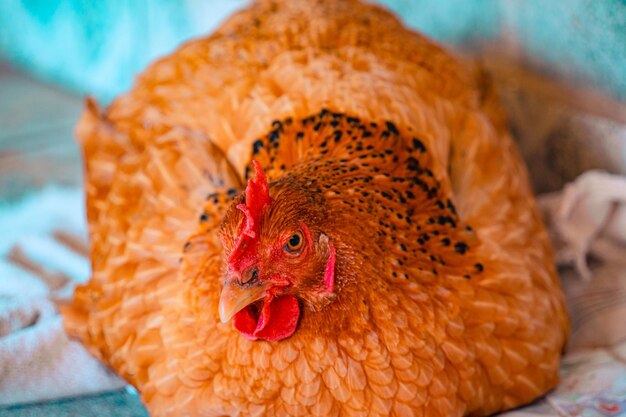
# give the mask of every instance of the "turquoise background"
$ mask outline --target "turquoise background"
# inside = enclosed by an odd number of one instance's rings
[[[1,0],[0,5],[0,57],[44,80],[60,84],[82,93],[90,93],[106,100],[129,88],[135,75],[154,59],[168,53],[184,40],[210,32],[227,16],[248,2],[241,0],[119,0],[97,1],[75,0]],[[504,40],[517,45],[533,66],[561,78],[597,86],[615,97],[626,100],[626,0],[384,0],[380,1],[399,14],[409,26],[419,29],[438,40],[458,46],[496,44]]]

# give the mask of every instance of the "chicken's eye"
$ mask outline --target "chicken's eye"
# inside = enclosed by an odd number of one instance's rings
[[[301,231],[296,231],[289,239],[286,244],[284,248],[287,252],[292,253],[296,253],[301,250],[302,247],[304,243],[304,239]]]

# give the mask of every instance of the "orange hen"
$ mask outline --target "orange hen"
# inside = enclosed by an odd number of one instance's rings
[[[486,415],[532,401],[556,385],[559,357],[567,333],[567,320],[547,237],[539,217],[524,168],[493,98],[476,70],[462,64],[427,39],[405,29],[392,15],[376,6],[349,1],[262,1],[235,15],[212,36],[189,43],[150,67],[138,80],[134,88],[104,111],[89,102],[77,129],[84,151],[93,276],[64,312],[66,330],[137,388],[153,416],[287,415],[344,416],[358,415],[437,416]]]

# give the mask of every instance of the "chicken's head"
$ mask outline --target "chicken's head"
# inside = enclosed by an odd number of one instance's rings
[[[335,249],[332,242],[322,229],[323,209],[306,193],[289,184],[273,184],[271,197],[270,188],[265,174],[258,161],[253,161],[255,172],[254,178],[249,180],[245,193],[233,204],[223,220],[221,235],[227,257],[227,270],[219,304],[219,315],[223,323],[233,319],[233,326],[246,337],[253,340],[260,339],[276,341],[290,337],[297,329],[303,303],[313,307],[322,305],[332,298],[334,289]]]

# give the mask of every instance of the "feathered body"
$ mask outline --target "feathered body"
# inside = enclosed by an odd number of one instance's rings
[[[89,102],[77,130],[84,150],[93,275],[89,283],[77,289],[73,305],[64,312],[66,329],[138,389],[152,416],[256,415],[352,415],[443,416],[486,415],[531,401],[554,386],[567,329],[563,299],[553,267],[550,246],[536,208],[523,164],[504,126],[503,119],[476,71],[461,64],[427,39],[408,31],[391,15],[379,7],[348,1],[260,1],[232,17],[212,36],[189,43],[149,68],[132,89],[103,112]],[[225,275],[232,272],[237,257],[252,197],[244,198],[245,179],[263,175],[251,165],[255,158],[269,179],[268,203],[260,208],[254,236],[282,236],[280,231],[306,224],[307,258],[270,258],[280,271],[306,275],[297,290],[286,286],[282,300],[296,300],[297,321],[272,342],[253,319],[250,333],[220,321],[219,303]]]

